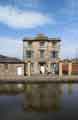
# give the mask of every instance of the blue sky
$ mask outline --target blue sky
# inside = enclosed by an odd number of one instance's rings
[[[42,33],[49,36],[47,37],[58,37],[62,40],[61,45],[61,56],[64,58],[68,58],[66,57],[72,58],[77,56],[78,46],[78,0],[6,0],[0,0],[0,54],[2,54],[10,56],[14,56],[20,58],[22,58],[22,39],[25,37],[35,37],[36,34],[41,33]]]

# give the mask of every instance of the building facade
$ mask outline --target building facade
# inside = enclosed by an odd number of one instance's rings
[[[35,38],[24,38],[23,41],[23,59],[25,63],[25,70],[27,75],[29,71],[30,71],[30,74],[39,74],[42,67],[43,67],[44,71],[45,74],[46,71],[51,72],[58,72],[59,67],[58,66],[60,58],[60,44],[61,40],[57,38],[49,38],[46,36],[42,34],[38,34]],[[29,69],[27,68],[30,68],[30,70]]]
[[[5,77],[10,76],[13,78],[15,76],[24,76],[24,62],[19,59],[15,58],[2,55],[0,55],[0,78],[3,77],[1,78]]]

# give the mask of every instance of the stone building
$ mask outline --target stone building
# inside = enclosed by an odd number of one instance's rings
[[[1,77],[10,76],[24,76],[24,62],[16,58],[12,57],[11,57],[0,55],[0,79]]]
[[[43,66],[45,73],[47,69],[48,72],[53,72],[54,74],[54,72],[58,73],[59,68],[60,52],[60,44],[61,40],[58,38],[49,38],[46,36],[42,34],[38,34],[35,38],[24,38],[23,41],[23,59],[25,63],[25,68],[26,74],[39,74],[41,69],[41,66],[42,68]]]

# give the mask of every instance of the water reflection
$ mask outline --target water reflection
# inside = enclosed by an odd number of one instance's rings
[[[4,83],[6,84],[0,84],[0,94],[6,93],[6,94],[10,93],[10,94],[23,92],[23,88],[24,90],[23,85],[24,84],[18,84],[12,83],[14,84],[10,83],[12,84],[8,84]]]
[[[11,93],[10,95],[8,94],[1,94],[0,97],[0,119],[3,120],[37,120],[55,120],[62,119],[60,120],[66,119],[66,120],[70,119],[70,120],[72,119],[78,120],[78,84],[38,84],[40,85],[36,84],[30,85],[29,84],[25,86],[25,91],[21,92],[23,93],[15,94]],[[15,90],[15,86],[13,89]],[[42,112],[37,112],[40,111]],[[47,111],[49,112],[44,112]],[[25,107],[25,111],[24,109]],[[2,88],[1,89],[2,91]],[[77,116],[77,119],[76,118]]]
[[[68,84],[68,95],[72,95],[73,89],[72,88],[72,84]]]
[[[24,109],[28,110],[32,110],[45,111],[59,111],[61,107],[61,99],[62,89],[61,84],[35,84],[29,85],[29,83],[26,87],[25,94],[24,92],[25,97],[24,102]]]

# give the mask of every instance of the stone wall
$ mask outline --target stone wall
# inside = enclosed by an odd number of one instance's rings
[[[44,63],[44,66],[47,67],[48,66],[49,71],[53,71],[51,69],[51,63],[58,63],[59,61],[60,55],[59,57],[60,47],[59,45],[61,44],[57,41],[56,42],[56,46],[53,45],[53,41],[48,41],[44,39],[45,40],[41,40],[46,43],[42,46],[40,46],[40,40],[38,39],[39,40],[32,41],[32,46],[31,47],[27,46],[27,43],[30,41],[24,41],[23,44],[23,57],[26,64],[26,69],[25,73],[28,74],[28,62],[30,61],[31,64],[30,67],[31,74],[39,74],[40,72],[40,67],[41,63]],[[26,51],[28,50],[33,51],[34,54],[33,57],[29,58],[26,57]],[[53,51],[55,51],[53,50],[58,51],[58,58],[52,58],[51,53]],[[40,55],[40,50],[44,50],[44,57],[41,58]]]
[[[22,75],[24,75],[24,64],[20,64],[19,62],[19,64],[15,63],[13,64],[9,63],[5,64],[7,63],[0,63],[0,76],[18,76],[17,73],[17,68],[20,67],[22,68]]]

